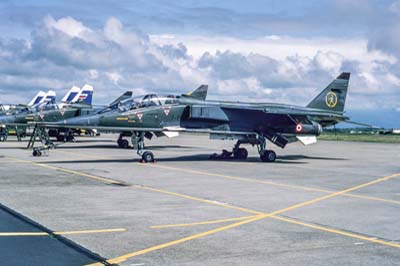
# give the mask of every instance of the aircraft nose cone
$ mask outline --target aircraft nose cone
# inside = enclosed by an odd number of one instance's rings
[[[15,118],[12,116],[0,116],[0,124],[14,123],[15,122]]]

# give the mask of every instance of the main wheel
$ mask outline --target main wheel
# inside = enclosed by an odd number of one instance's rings
[[[34,149],[32,155],[35,157],[40,157],[42,154],[40,150]]]
[[[127,140],[123,139],[122,139],[118,141],[118,145],[120,149],[121,148],[125,149],[129,147],[129,142]]]
[[[74,140],[74,136],[72,135],[67,135],[66,140],[68,142],[73,142]]]
[[[260,159],[264,162],[274,162],[276,159],[276,153],[274,151],[270,150],[267,150],[269,151],[265,151],[261,156],[260,154]]]
[[[62,142],[66,141],[65,140],[65,136],[63,135],[57,135],[56,139],[57,137],[57,141]]]
[[[143,153],[142,157],[142,161],[146,163],[150,162],[154,162],[154,156],[152,152],[148,151],[147,151]]]
[[[244,148],[240,148],[236,150],[233,155],[235,159],[243,159],[243,160],[247,159],[248,155],[248,151]]]

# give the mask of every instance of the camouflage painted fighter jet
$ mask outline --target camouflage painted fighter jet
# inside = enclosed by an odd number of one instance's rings
[[[191,93],[178,96],[159,96],[153,94],[127,99],[119,103],[113,110],[88,116],[71,118],[55,123],[43,123],[40,127],[85,128],[112,131],[121,133],[120,142],[124,134],[131,134],[131,140],[143,162],[154,162],[153,152],[144,150],[144,138],[150,139],[154,136],[164,136],[173,137],[182,132],[205,133],[210,134],[210,139],[234,139],[238,141],[231,152],[225,151],[220,155],[214,155],[213,158],[227,158],[246,159],[248,155],[247,149],[239,147],[242,143],[257,146],[260,158],[264,162],[273,162],[276,158],[276,152],[266,149],[267,140],[283,149],[289,143],[299,141],[305,145],[316,143],[316,137],[321,134],[323,128],[334,125],[350,119],[344,115],[344,109],[350,77],[350,73],[343,72],[333,81],[305,107],[291,105],[271,103],[257,103],[214,101],[206,100],[208,86],[203,85]]]
[[[40,100],[36,99],[33,104],[29,104],[24,108],[7,115],[0,116],[0,126],[2,129],[0,136],[0,141],[6,141],[8,134],[8,128],[15,128],[19,140],[24,135],[29,122],[53,122],[78,116],[83,115],[89,115],[92,111],[92,103],[93,87],[86,85],[81,89],[74,87],[65,95],[61,104],[57,104],[55,101],[55,91],[50,91]],[[72,137],[61,134],[59,130],[50,131],[50,136],[55,136],[59,140]]]

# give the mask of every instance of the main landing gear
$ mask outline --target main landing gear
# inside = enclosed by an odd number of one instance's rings
[[[277,157],[275,152],[271,150],[267,150],[266,147],[266,139],[265,137],[260,135],[258,138],[251,139],[245,141],[239,140],[237,142],[232,150],[232,151],[223,150],[221,154],[217,154],[215,153],[213,154],[208,158],[213,159],[231,159],[246,160],[248,156],[248,151],[244,148],[240,148],[240,145],[244,143],[248,143],[254,145],[252,146],[257,145],[257,147],[261,161],[266,162],[273,162],[275,161]]]
[[[141,158],[140,162],[143,163],[156,162],[154,155],[151,151],[145,151],[144,146],[144,141],[145,133],[143,132],[134,132],[131,137],[132,141],[132,143],[137,150],[137,154],[142,157]]]
[[[117,141],[118,147],[124,149],[125,149],[129,148],[129,144],[128,140],[122,138],[125,136],[122,132],[119,136],[119,137]]]
[[[241,139],[240,141],[239,139],[233,148],[232,151],[222,150],[222,153],[218,155],[219,154],[213,153],[215,154],[210,155],[209,159],[234,159],[243,160],[247,159],[248,155],[248,151],[244,148],[240,148],[240,146],[242,143]]]
[[[276,154],[274,151],[270,150],[266,150],[266,141],[265,137],[261,136],[258,137],[258,142],[257,146],[261,161],[266,162],[274,162],[276,159]]]

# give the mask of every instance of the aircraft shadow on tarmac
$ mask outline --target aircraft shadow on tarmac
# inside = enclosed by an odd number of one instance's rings
[[[62,144],[57,148],[60,149],[106,149],[118,149],[117,145],[100,145],[80,146],[63,146]],[[146,146],[146,150],[147,148],[150,150],[158,150],[171,148],[172,149],[190,149],[192,150],[198,148],[196,147],[187,146],[177,145],[165,145],[161,146]],[[130,148],[132,151],[136,151],[131,147],[127,149],[129,150]]]
[[[217,161],[235,163],[235,162],[248,163],[262,163],[258,157],[250,157],[246,160],[224,159],[209,159],[209,154],[199,154],[195,155],[174,157],[161,158],[157,158],[157,162],[184,162]],[[271,164],[308,164],[309,162],[303,160],[347,160],[342,158],[316,157],[307,156],[299,155],[287,155],[285,156],[278,156],[276,161]],[[66,164],[89,163],[127,163],[140,162],[140,158],[128,159],[115,158],[117,159],[100,159],[78,160],[56,161],[49,161],[45,163],[62,164]]]

